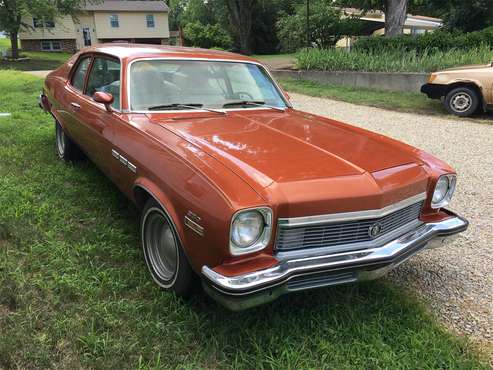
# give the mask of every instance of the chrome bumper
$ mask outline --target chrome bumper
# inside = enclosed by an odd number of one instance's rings
[[[380,277],[406,260],[424,248],[436,248],[442,246],[450,241],[450,237],[467,229],[468,221],[450,212],[451,217],[439,222],[425,223],[380,247],[355,251],[324,255],[310,256],[308,250],[306,256],[290,259],[282,260],[276,265],[270,268],[232,277],[222,275],[203,265],[202,272],[204,289],[213,298],[231,310],[242,310],[271,301],[286,293],[359,281],[370,280]]]

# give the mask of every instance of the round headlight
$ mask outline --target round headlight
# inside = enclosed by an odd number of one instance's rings
[[[431,203],[431,207],[435,209],[441,208],[447,206],[451,200],[452,197],[455,190],[456,184],[456,178],[455,174],[447,174],[449,175],[444,175],[439,178],[436,184]]]
[[[244,248],[248,247],[254,244],[259,238],[262,234],[264,226],[264,219],[261,213],[257,211],[247,211],[237,215],[232,224],[231,236],[231,240],[237,247]]]
[[[447,195],[449,189],[450,183],[448,177],[444,176],[443,176],[441,177],[440,177],[436,184],[434,193],[433,194],[432,203],[437,204],[443,201]]]

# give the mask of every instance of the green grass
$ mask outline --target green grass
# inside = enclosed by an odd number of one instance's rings
[[[280,79],[279,81],[285,90],[289,92],[299,93],[311,96],[326,98],[362,105],[370,106],[394,110],[405,111],[416,113],[435,114],[447,114],[440,101],[427,98],[425,94],[410,92],[391,92],[382,90],[323,84],[306,80]]]
[[[296,65],[299,69],[308,70],[349,71],[386,72],[430,72],[456,66],[475,64],[484,64],[493,62],[493,50],[486,46],[468,50],[454,49],[447,51],[428,50],[422,53],[418,53],[414,51],[396,50],[393,49],[378,51],[379,52],[354,50],[350,52],[340,49],[305,49],[299,52],[296,56]]]
[[[52,70],[57,68],[67,60],[71,55],[70,53],[62,52],[25,52],[21,51],[21,57],[26,57],[30,58],[29,60],[13,61],[0,60],[0,70],[5,69],[19,70],[23,71],[34,70]],[[10,39],[0,39],[0,49],[10,49]]]
[[[0,112],[13,112],[10,118],[0,119],[0,368],[247,368],[300,368],[375,369],[379,368],[464,369],[488,368],[467,340],[453,336],[437,325],[417,300],[385,281],[318,290],[284,297],[274,303],[239,313],[229,312],[200,294],[190,301],[182,301],[159,289],[151,280],[146,270],[138,236],[138,211],[92,164],[85,162],[75,165],[65,164],[55,157],[53,120],[35,107],[42,80],[19,72],[0,71]]]

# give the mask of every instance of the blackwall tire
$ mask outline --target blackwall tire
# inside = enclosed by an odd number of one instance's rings
[[[481,103],[481,99],[478,93],[473,89],[465,86],[453,89],[447,94],[444,100],[444,105],[447,111],[451,114],[463,117],[468,117],[473,115],[477,112],[479,108]]]

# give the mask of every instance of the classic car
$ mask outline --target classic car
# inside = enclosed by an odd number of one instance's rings
[[[270,301],[286,293],[376,278],[425,248],[448,245],[452,236],[465,230],[469,222],[445,208],[452,198],[456,184],[456,174],[450,166],[423,151],[384,136],[340,122],[294,109],[288,96],[261,63],[247,57],[226,52],[190,48],[121,44],[105,44],[82,50],[46,77],[39,104],[54,117],[56,152],[61,159],[71,161],[88,156],[141,211],[140,227],[144,258],[152,278],[161,287],[186,298],[201,284],[209,295],[230,309],[239,310]]]
[[[432,73],[428,78],[428,82],[421,87],[421,92],[425,94],[432,99],[441,99],[445,108],[449,113],[464,117],[470,116],[478,112],[490,110],[493,106],[493,63],[485,65],[475,65],[452,68]]]

